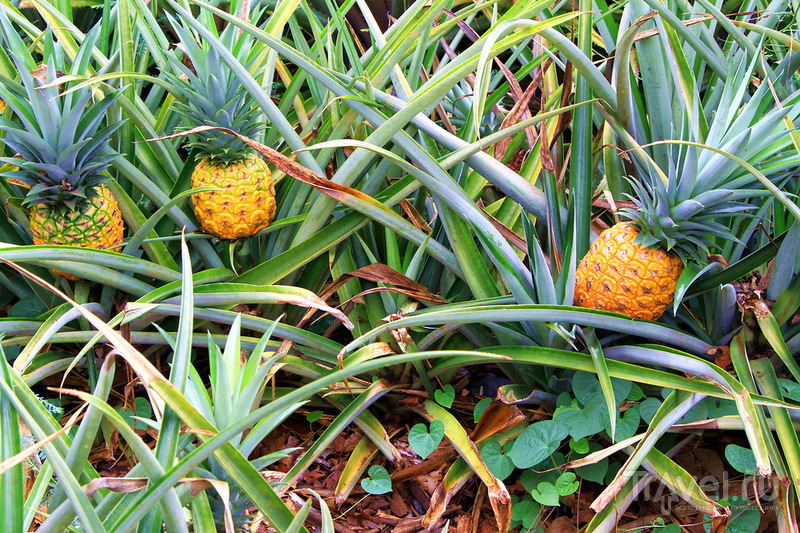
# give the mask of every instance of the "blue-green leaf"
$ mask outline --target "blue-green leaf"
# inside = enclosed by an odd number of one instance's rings
[[[525,429],[515,441],[511,450],[508,454],[516,467],[522,469],[529,468],[541,462],[554,453],[569,433],[569,429],[565,424],[552,420],[547,420],[535,423]]]
[[[729,444],[725,449],[725,456],[727,460],[733,468],[742,473],[752,475],[755,473],[756,465],[756,461],[752,449],[733,444]]]
[[[409,444],[414,452],[424,459],[434,452],[444,437],[444,425],[442,421],[438,420],[432,420],[429,429],[422,423],[414,425],[409,432],[408,439]]]
[[[362,480],[361,483],[362,488],[368,493],[374,495],[384,494],[392,491],[392,484],[390,476],[388,472],[383,466],[378,465],[374,465],[369,468],[368,473],[369,477]]]

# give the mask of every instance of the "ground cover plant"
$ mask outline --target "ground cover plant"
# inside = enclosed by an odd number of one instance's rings
[[[796,6],[790,2],[628,1],[423,1],[385,5],[363,1],[121,0],[4,2],[0,15],[0,354],[0,521],[4,531],[613,531],[795,531],[800,470],[799,395],[800,213],[797,202],[800,149]]]

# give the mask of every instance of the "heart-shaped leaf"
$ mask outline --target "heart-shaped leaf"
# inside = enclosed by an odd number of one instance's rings
[[[617,418],[616,430],[615,434],[616,442],[619,442],[635,435],[640,423],[641,418],[637,406],[636,405],[625,411],[623,416]],[[606,416],[603,421],[606,432],[610,435],[610,421]]]
[[[534,533],[533,527],[535,523],[539,521],[541,510],[540,504],[529,498],[525,498],[513,505],[512,514],[512,519],[521,522],[525,532],[530,531]]]
[[[558,408],[554,414],[554,420],[567,426],[573,439],[579,439],[596,434],[603,430],[604,426],[604,421],[608,420],[607,408],[601,395],[597,394],[594,401],[583,407],[574,404]]]
[[[559,494],[556,488],[553,484],[546,482],[542,482],[538,484],[537,489],[531,490],[531,496],[538,502],[543,505],[555,507],[559,505]]]
[[[449,409],[452,405],[455,399],[455,391],[452,385],[448,384],[441,389],[434,391],[434,398],[437,403],[444,407]]]
[[[577,453],[584,454],[588,453],[589,449],[589,441],[585,437],[578,440],[570,439],[569,444],[570,448]]]
[[[487,397],[482,399],[478,402],[475,405],[473,413],[473,419],[476,424],[479,422],[482,415],[493,401],[492,398]]]
[[[532,469],[526,469],[520,476],[519,480],[524,489],[530,493],[531,491],[536,489],[539,483],[546,482],[554,484],[560,475],[560,471],[554,470],[539,472]],[[547,461],[537,466],[547,468],[556,464],[562,464],[567,461],[565,456],[563,456],[564,461]],[[554,456],[559,454],[557,452]]]
[[[574,493],[579,487],[579,483],[576,479],[576,474],[572,472],[563,472],[556,481],[555,486],[556,490],[560,496],[566,496]]]
[[[502,451],[500,443],[496,441],[492,441],[485,444],[481,450],[482,459],[494,476],[501,480],[506,479],[513,471],[515,467],[512,460],[506,455]]]
[[[639,412],[642,419],[645,423],[649,424],[652,420],[655,414],[661,405],[662,401],[655,397],[651,397],[646,399],[639,404]]]
[[[433,420],[430,425],[430,430],[423,424],[417,424],[411,428],[408,438],[409,444],[414,452],[424,459],[434,452],[444,437],[444,424],[439,420]]]
[[[388,472],[383,466],[377,465],[372,465],[368,471],[368,477],[362,480],[361,483],[362,488],[368,493],[374,495],[384,494],[392,491],[392,483],[391,478]]]
[[[508,455],[518,469],[526,469],[535,466],[554,453],[560,445],[562,440],[569,434],[569,428],[565,425],[553,420],[547,420],[532,424],[523,431],[515,441],[513,446]]]
[[[729,444],[725,449],[725,457],[734,469],[744,474],[754,474],[756,469],[756,462],[754,454],[752,450],[735,444]]]

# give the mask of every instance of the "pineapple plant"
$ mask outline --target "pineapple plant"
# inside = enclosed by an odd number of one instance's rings
[[[116,93],[94,102],[91,88],[83,87],[64,94],[54,82],[58,74],[52,64],[33,73],[19,69],[22,85],[6,79],[0,86],[0,95],[19,121],[0,117],[0,130],[6,135],[0,140],[17,156],[2,159],[5,178],[28,189],[21,204],[29,210],[32,241],[37,245],[65,245],[99,249],[108,249],[123,243],[124,225],[118,203],[104,184],[110,178],[103,172],[117,155],[109,150],[109,137],[120,125],[103,126],[105,112],[115,99]],[[53,270],[56,274],[75,280],[76,276]]]
[[[694,146],[672,146],[663,153],[670,172],[665,174],[652,158],[639,156],[635,161],[640,178],[630,180],[634,207],[619,210],[622,221],[601,233],[575,269],[574,305],[615,312],[642,319],[658,320],[673,301],[679,278],[687,262],[704,263],[711,251],[718,251],[727,244],[740,242],[735,230],[757,205],[750,200],[766,195],[763,182],[726,155]],[[762,84],[755,92],[735,106],[718,111],[713,119],[724,123],[711,125],[703,144],[725,152],[762,169],[765,179],[778,180],[787,178],[787,165],[779,160],[788,156],[787,148],[790,143],[785,120],[795,121],[800,110],[796,94],[776,105],[767,89],[767,84]],[[689,139],[696,138],[698,130],[690,126],[680,134]],[[737,73],[736,79],[747,86],[751,73]],[[723,91],[733,94],[738,89],[730,83]],[[720,101],[733,103],[730,96],[723,95]]]
[[[720,222],[725,218],[750,216],[744,212],[754,207],[743,200],[761,194],[757,189],[759,182],[737,172],[715,176],[697,166],[697,159],[687,158],[682,168],[673,171],[667,179],[663,173],[642,171],[640,180],[631,182],[635,195],[630,197],[636,207],[619,210],[622,220],[600,234],[576,268],[575,279],[574,305],[614,312],[646,320],[658,320],[673,301],[679,278],[689,260],[701,263],[723,242],[738,241],[730,226]],[[780,124],[780,112],[767,115],[757,127],[774,129]],[[739,143],[753,142],[749,134],[739,138]]]
[[[192,196],[195,214],[203,231],[219,238],[233,240],[250,237],[269,226],[275,216],[276,208],[274,183],[266,162],[255,154],[251,148],[235,136],[214,129],[191,134],[189,146],[197,150],[197,162],[191,177],[192,188],[213,186],[218,190],[198,193]],[[244,88],[213,47],[196,42],[189,31],[176,24],[175,28],[181,39],[179,47],[183,51],[185,62],[171,56],[181,76],[169,75],[177,89],[175,109],[183,116],[186,127],[207,126],[227,128],[249,138],[255,137],[259,129],[259,109],[252,104]],[[252,47],[251,42],[244,36],[237,37],[232,25],[220,35],[220,39],[246,67]]]

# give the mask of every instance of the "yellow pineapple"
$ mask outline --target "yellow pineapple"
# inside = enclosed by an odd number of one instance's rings
[[[780,187],[793,187],[798,163],[790,158],[795,151],[791,134],[800,118],[800,104],[788,77],[775,84],[766,82],[758,70],[764,65],[741,51],[724,56],[725,76],[697,61],[689,67],[680,62],[697,55],[680,40],[656,39],[636,42],[637,57],[678,68],[641,68],[626,81],[639,84],[623,92],[643,97],[634,103],[620,98],[618,111],[635,112],[621,121],[622,113],[610,122],[625,148],[634,174],[629,181],[632,206],[618,211],[623,221],[601,234],[575,269],[574,304],[619,313],[638,318],[657,321],[673,302],[682,273],[691,263],[693,272],[702,272],[711,251],[731,254],[728,259],[739,260],[749,245],[759,242],[749,212],[770,213],[772,201],[767,190],[776,196]],[[629,71],[630,64],[620,64],[620,73]]]
[[[99,249],[107,249],[120,244],[123,239],[124,225],[118,204],[104,184],[109,179],[104,172],[116,155],[109,151],[109,137],[121,124],[103,127],[105,114],[118,92],[92,104],[92,90],[86,86],[64,94],[53,83],[58,71],[51,67],[32,73],[20,68],[21,83],[13,93],[10,87],[0,85],[0,94],[17,117],[18,122],[0,117],[0,130],[6,134],[2,141],[16,155],[12,158],[0,158],[0,173],[11,182],[28,189],[22,203],[29,209],[31,238],[36,245],[65,245]],[[57,274],[73,280],[77,277],[53,270]],[[28,98],[19,98],[22,93]]]
[[[202,230],[221,239],[238,239],[252,236],[267,227],[273,220],[276,212],[275,191],[270,171],[265,162],[237,137],[214,130],[208,130],[191,135],[189,145],[197,150],[197,163],[192,175],[192,187],[214,186],[220,189],[193,195],[194,211]],[[175,109],[186,118],[184,126],[193,127],[203,125],[230,129],[247,137],[254,137],[259,128],[258,117],[259,111],[248,97],[247,92],[213,47],[197,43],[188,29],[176,24],[175,29],[181,40],[180,47],[187,61],[170,56],[180,75],[169,75],[178,92]],[[234,26],[229,26],[220,34],[220,39],[245,67],[248,63],[253,42],[244,35],[238,36]]]
[[[192,175],[192,188],[215,186],[223,189],[195,194],[193,198],[195,213],[205,231],[222,239],[237,239],[251,236],[267,227],[274,218],[276,207],[274,186],[267,163],[252,153],[248,158],[238,162],[226,164],[219,162],[214,162],[212,158],[207,157],[198,162]]]
[[[575,277],[574,303],[579,306],[614,312],[648,320],[657,320],[673,301],[676,288],[685,263],[690,260],[703,261],[715,243],[711,239],[735,239],[729,228],[716,220],[737,215],[750,207],[739,200],[752,193],[724,188],[728,182],[712,179],[696,181],[697,169],[685,169],[684,173],[667,178],[661,173],[645,174],[641,181],[631,183],[636,195],[632,198],[636,207],[623,209],[619,213],[628,219],[604,231],[593,244],[576,268]],[[693,181],[695,186],[694,191],[689,185]],[[684,180],[683,188],[677,184]]]
[[[124,225],[118,203],[106,186],[99,186],[87,193],[88,197],[86,202],[80,210],[65,210],[60,213],[56,212],[58,208],[42,203],[35,205],[29,210],[30,218],[30,230],[34,245],[68,245],[101,249],[110,249],[123,243]],[[72,280],[78,280],[78,277],[56,270],[52,272]]]
[[[672,301],[680,274],[683,270],[683,263],[679,257],[662,249],[643,246],[634,242],[639,233],[631,222],[621,222],[604,231],[592,245],[576,270],[576,283],[574,303],[578,306],[616,312],[637,318],[657,320]]]
[[[691,260],[702,262],[718,243],[736,239],[729,227],[719,221],[738,216],[752,207],[743,200],[754,196],[754,189],[759,189],[759,182],[735,165],[728,166],[727,174],[719,172],[719,164],[729,161],[721,154],[717,160],[709,159],[715,166],[700,167],[697,157],[685,159],[682,168],[675,166],[668,177],[651,163],[650,172],[642,170],[640,180],[630,182],[636,196],[630,196],[636,208],[620,209],[619,214],[628,220],[617,224],[601,234],[578,265],[575,274],[574,304],[578,306],[616,312],[637,318],[657,320],[673,301],[677,285],[685,264]],[[776,112],[766,116],[751,128],[775,129],[781,125],[781,114]],[[752,137],[740,136],[737,142],[753,144]]]

